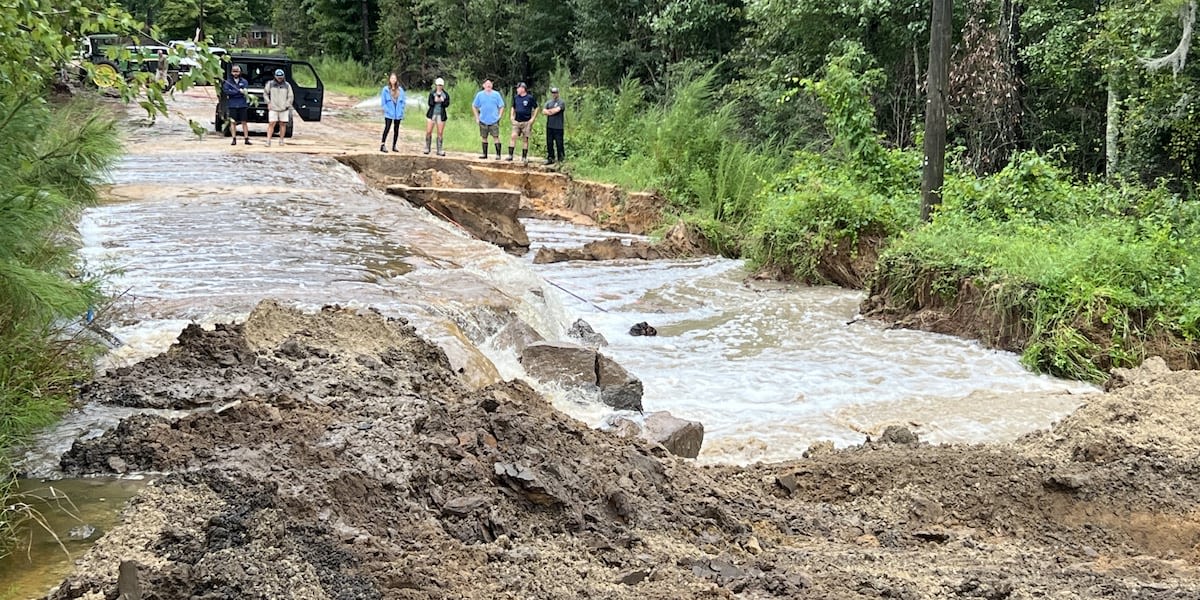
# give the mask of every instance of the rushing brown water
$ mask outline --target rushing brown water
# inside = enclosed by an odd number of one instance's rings
[[[612,343],[606,350],[646,383],[645,407],[703,421],[708,431],[702,461],[745,462],[796,457],[812,442],[825,439],[848,445],[893,422],[913,425],[930,441],[988,441],[1008,439],[1046,425],[1075,408],[1090,387],[1027,373],[1014,355],[955,338],[915,331],[889,330],[871,321],[853,323],[861,293],[834,288],[746,284],[743,264],[722,258],[644,262],[532,264],[469,238],[425,213],[367,187],[352,171],[330,159],[293,154],[182,154],[127,159],[114,173],[111,200],[85,214],[81,226],[87,263],[120,268],[113,288],[127,292],[112,332],[126,343],[108,358],[118,365],[165,349],[183,325],[240,319],[262,298],[277,298],[314,309],[328,303],[372,307],[412,319],[423,333],[442,343],[468,338],[481,345],[491,363],[506,378],[524,375],[510,348],[490,345],[485,335],[498,312],[512,311],[549,337],[559,337],[571,321],[583,316]],[[609,235],[552,222],[526,221],[534,245],[566,246]],[[605,407],[550,389],[561,408],[597,426],[612,412]],[[650,321],[661,333],[655,338],[630,337],[625,330],[638,321]]]

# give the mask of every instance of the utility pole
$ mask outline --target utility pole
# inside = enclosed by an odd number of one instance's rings
[[[924,154],[920,218],[925,222],[929,221],[933,208],[941,203],[941,191],[944,181],[946,135],[946,99],[948,83],[950,44],[952,25],[952,0],[932,0],[932,13],[930,31],[930,54],[927,81],[927,96],[924,143]]]

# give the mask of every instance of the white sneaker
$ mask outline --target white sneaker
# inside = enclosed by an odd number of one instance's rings
[[[279,141],[279,145],[282,146],[283,146],[285,142],[283,141],[285,140],[281,139]]]
[[[270,139],[269,138],[266,142],[266,146],[269,147],[270,147],[272,143]]]

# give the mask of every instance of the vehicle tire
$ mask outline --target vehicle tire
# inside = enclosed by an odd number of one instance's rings
[[[289,119],[286,124],[284,134],[284,138],[291,138],[293,135],[293,117],[289,115]]]
[[[92,81],[98,88],[113,88],[118,86],[124,79],[119,70],[116,64],[110,61],[100,61],[94,63],[92,74]]]

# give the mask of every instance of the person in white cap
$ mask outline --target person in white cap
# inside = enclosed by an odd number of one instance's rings
[[[290,83],[286,81],[284,72],[281,68],[274,71],[274,78],[264,87],[264,95],[268,110],[267,147],[271,146],[273,133],[277,124],[279,128],[279,145],[284,145],[284,139],[286,131],[285,123],[291,120],[291,111],[294,100],[294,92]]]
[[[445,82],[443,78],[439,77],[435,80],[434,90],[430,92],[428,100],[427,123],[424,154],[430,154],[433,129],[437,129],[437,156],[444,156],[443,143],[444,129],[450,103],[450,95],[444,88]]]

